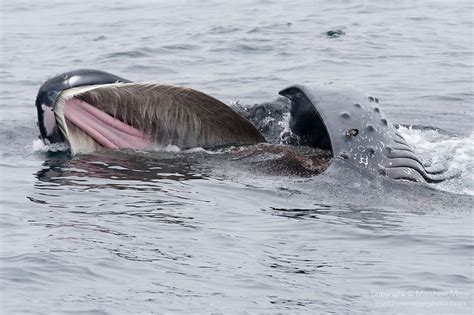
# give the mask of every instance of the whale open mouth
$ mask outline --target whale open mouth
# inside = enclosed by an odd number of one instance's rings
[[[116,149],[120,148],[143,149],[151,146],[152,142],[149,136],[138,129],[133,127],[110,114],[101,110],[78,97],[80,94],[101,87],[96,85],[69,89],[62,92],[54,108],[54,114],[56,122],[64,137],[69,144],[72,152],[76,153],[80,152],[83,153],[95,151],[105,148]]]
[[[104,148],[115,149],[125,148],[134,149],[141,149],[173,145],[183,149],[198,147],[209,149],[234,145],[250,145],[267,141],[250,122],[224,103],[204,93],[192,89],[159,84],[135,83],[103,71],[88,69],[81,69],[57,75],[44,82],[39,89],[35,103],[37,110],[40,137],[45,144],[68,142],[73,153],[85,153],[100,150]]]
[[[142,149],[172,145],[185,149],[199,147],[210,149],[222,146],[256,144],[266,140],[250,122],[223,103],[203,93],[190,89],[163,85],[136,83],[113,83],[100,85],[75,87],[63,90],[58,96],[53,108],[57,129],[52,134],[57,134],[69,143],[72,153],[87,153],[105,148],[116,149],[126,148],[131,149]],[[39,120],[47,118],[42,114]]]

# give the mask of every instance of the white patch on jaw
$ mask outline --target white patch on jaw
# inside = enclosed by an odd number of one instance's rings
[[[47,135],[51,135],[53,131],[56,126],[56,121],[55,114],[51,108],[43,104],[42,103],[42,107],[44,115],[44,125],[46,129],[47,133]]]

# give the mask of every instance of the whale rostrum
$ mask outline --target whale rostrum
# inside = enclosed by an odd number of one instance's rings
[[[373,97],[367,97],[355,90],[346,87],[324,86],[308,86],[299,84],[290,86],[280,91],[279,94],[286,97],[290,100],[290,128],[299,138],[300,144],[332,150],[334,158],[344,159],[349,163],[368,170],[382,174],[395,179],[405,179],[417,181],[438,182],[446,179],[440,172],[430,173],[415,154],[413,149],[381,112],[379,100]]]

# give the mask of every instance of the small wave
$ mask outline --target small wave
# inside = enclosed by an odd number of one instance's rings
[[[169,145],[162,147],[158,147],[158,146],[154,148],[154,151],[158,151],[175,152],[180,152],[181,150],[178,146],[174,145]]]
[[[236,32],[241,30],[242,29],[236,26],[214,26],[207,32],[210,34],[224,34]]]
[[[121,51],[105,54],[104,57],[105,59],[118,58],[140,58],[148,56],[145,52],[137,50],[130,50],[126,51]]]
[[[137,152],[156,152],[179,153],[195,153],[216,154],[220,154],[224,152],[221,150],[214,150],[216,151],[207,150],[201,147],[197,147],[186,149],[184,150],[175,145],[170,145],[162,146],[156,145],[151,148],[145,151],[137,150],[139,151],[131,150]],[[42,142],[44,141],[37,139],[32,142],[31,147],[33,152],[64,152],[69,151],[70,148],[68,144],[64,142],[62,143],[55,143],[47,145]]]
[[[163,49],[167,51],[195,51],[200,49],[200,46],[196,45],[186,44],[174,44],[170,45],[165,45],[161,47]]]
[[[275,23],[268,25],[262,26],[258,26],[251,28],[248,32],[247,30],[247,34],[258,33],[262,33],[267,34],[273,32],[277,30],[285,30],[291,27],[293,23],[289,22],[286,22],[282,23]]]
[[[463,194],[474,195],[474,136],[472,132],[469,136],[461,137],[446,134],[432,128],[424,129],[400,126],[399,131],[412,146],[415,147],[416,151],[427,164],[434,168],[448,168],[447,173],[451,178],[434,186],[439,189],[458,194]]]

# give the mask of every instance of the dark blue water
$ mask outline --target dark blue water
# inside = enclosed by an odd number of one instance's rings
[[[472,132],[473,112],[473,4],[469,1],[341,1],[337,3],[314,1],[241,1],[237,2],[87,1],[5,1],[1,4],[0,127],[1,180],[0,257],[1,314],[94,314],[215,313],[373,313],[470,314],[473,310],[473,250],[474,140]],[[399,129],[426,162],[448,167],[453,179],[434,185],[394,181],[349,170],[329,172],[310,178],[264,174],[231,161],[216,160],[207,152],[112,152],[79,156],[50,152],[37,139],[34,99],[40,84],[51,75],[78,68],[98,68],[136,81],[165,83],[195,88],[225,101],[251,104],[274,99],[280,89],[294,83],[331,83],[354,86],[381,99],[383,110],[393,123],[408,125]],[[345,34],[336,38],[325,35],[328,30],[342,30]]]

